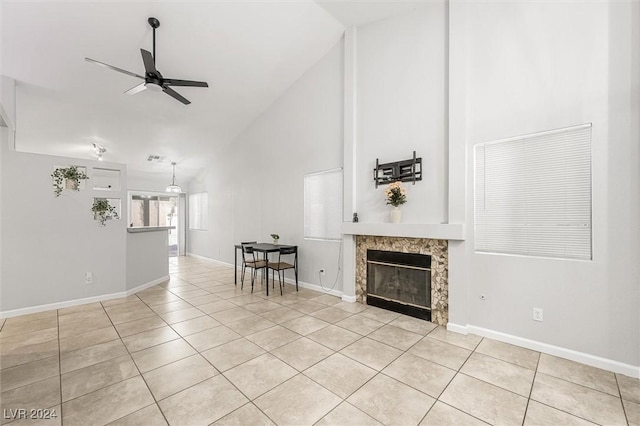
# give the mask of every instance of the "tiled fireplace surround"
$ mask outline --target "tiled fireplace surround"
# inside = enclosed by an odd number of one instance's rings
[[[356,235],[356,246],[355,289],[357,302],[366,304],[367,258],[367,249],[431,255],[431,307],[432,317],[431,321],[439,325],[446,326],[448,321],[448,241],[439,239],[416,238],[362,235]]]

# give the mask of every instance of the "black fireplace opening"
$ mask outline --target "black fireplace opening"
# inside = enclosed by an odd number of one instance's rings
[[[367,250],[367,304],[390,310],[426,320],[431,320],[431,255],[374,250]]]

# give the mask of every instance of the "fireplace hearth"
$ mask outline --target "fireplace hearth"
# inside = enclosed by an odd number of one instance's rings
[[[387,309],[431,321],[431,256],[425,254],[375,250],[367,250],[367,304]]]

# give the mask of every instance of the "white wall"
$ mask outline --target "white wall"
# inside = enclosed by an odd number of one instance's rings
[[[7,149],[7,130],[2,128],[2,138],[0,142],[2,215],[1,220],[2,240],[0,311],[4,312],[20,309],[125,291],[126,269],[126,220],[109,220],[106,227],[100,227],[90,211],[94,196],[106,196],[106,191],[92,191],[89,179],[85,189],[77,192],[65,190],[59,198],[54,197],[51,174],[56,166],[77,165],[86,166],[91,177],[91,166],[112,168],[121,170],[122,181],[126,181],[125,165],[17,152]],[[126,190],[108,192],[110,198],[122,198],[123,213],[126,218]],[[94,284],[90,285],[85,284],[85,272],[92,272]]]
[[[376,189],[373,179],[376,157],[382,163],[411,159],[414,150],[422,160],[423,180],[415,184],[405,183],[408,193],[408,202],[402,206],[404,223],[444,223],[447,219],[447,94],[446,3],[439,0],[420,7],[411,12],[362,26],[357,31],[357,113],[356,206],[361,222],[389,222],[390,207],[385,204],[384,185]]]
[[[464,216],[468,225],[466,242],[450,246],[450,322],[457,326],[472,326],[471,330],[496,332],[563,348],[637,367],[640,363],[640,301],[638,272],[640,213],[638,207],[638,122],[640,115],[638,107],[638,28],[640,24],[637,2],[475,2],[453,1],[450,10],[451,57],[450,174],[459,178],[451,187],[451,217]],[[589,122],[593,123],[593,261],[587,262],[474,253],[473,216],[473,177],[472,150],[475,143]],[[532,307],[544,308],[544,322],[532,322]]]
[[[169,265],[167,257],[168,249],[168,230],[161,231],[139,232],[126,234],[126,260],[127,264],[126,269],[126,289],[130,290],[149,283],[164,279],[168,279],[169,275]]]
[[[190,183],[190,193],[207,191],[209,195],[209,225],[207,231],[189,231],[189,252],[230,263],[234,260],[233,245],[246,240],[270,241],[270,233],[279,233],[281,244],[295,244],[299,246],[300,280],[307,283],[319,285],[319,268],[326,268],[325,285],[332,285],[338,273],[339,243],[333,242],[304,240],[303,174],[342,166],[343,96],[343,45],[342,40],[282,95],[269,109],[234,140],[229,150],[213,159],[209,168]],[[341,290],[341,278],[335,288]]]

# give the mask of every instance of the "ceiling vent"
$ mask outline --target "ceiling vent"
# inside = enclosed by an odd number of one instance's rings
[[[157,155],[148,155],[146,159],[146,161],[150,162],[159,163],[163,162],[163,161],[165,157],[164,157]]]

